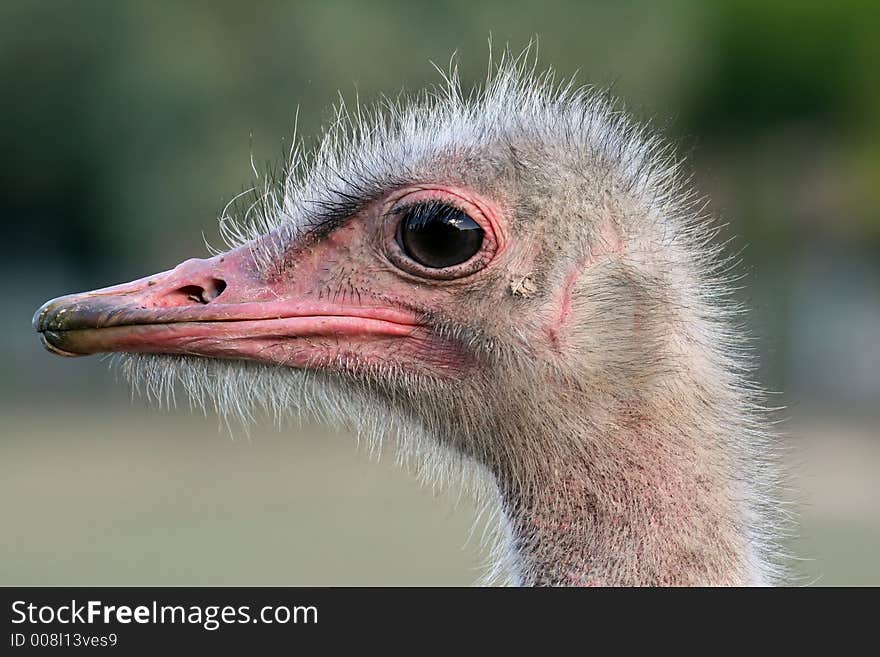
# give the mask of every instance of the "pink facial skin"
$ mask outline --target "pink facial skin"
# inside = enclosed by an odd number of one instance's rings
[[[217,358],[254,360],[283,366],[355,369],[379,365],[427,368],[436,376],[461,376],[474,360],[457,345],[439,336],[424,318],[438,315],[456,283],[478,276],[493,260],[502,246],[498,211],[466,190],[422,186],[398,191],[372,205],[317,242],[307,238],[287,246],[269,272],[256,264],[252,242],[212,258],[187,260],[171,270],[124,284],[54,299],[38,309],[33,321],[47,349],[59,355],[74,356],[108,352],[183,354]],[[440,197],[461,207],[484,228],[485,241],[479,253],[464,264],[433,271],[407,260],[388,229],[397,203]]]
[[[610,219],[606,218],[601,221],[597,234],[598,239],[594,242],[588,257],[569,273],[562,288],[562,294],[557,318],[547,325],[547,333],[552,347],[559,353],[562,349],[562,342],[561,335],[570,319],[573,292],[581,275],[598,261],[608,256],[621,254],[626,247],[618,230],[612,223]]]

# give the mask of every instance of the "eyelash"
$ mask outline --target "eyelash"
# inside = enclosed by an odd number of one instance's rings
[[[462,215],[469,216],[465,211],[450,203],[441,200],[434,199],[426,201],[418,201],[406,204],[393,210],[391,214],[401,217],[398,225],[402,227],[404,220],[415,219],[422,219],[418,224],[423,225],[432,219],[439,218],[450,218]]]

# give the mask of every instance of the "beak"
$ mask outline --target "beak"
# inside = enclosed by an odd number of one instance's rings
[[[318,265],[297,268],[297,280],[271,284],[258,269],[247,245],[213,258],[187,260],[173,269],[121,285],[56,298],[43,305],[34,315],[33,324],[47,350],[62,356],[76,356],[107,352],[178,354],[263,361],[292,366],[309,366],[332,352],[338,355],[341,343],[357,351],[357,342],[368,341],[372,343],[409,337],[420,325],[413,313],[379,304],[341,304],[315,297],[312,291],[323,287],[318,279],[327,268]]]

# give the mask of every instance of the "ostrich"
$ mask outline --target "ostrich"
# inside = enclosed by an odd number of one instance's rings
[[[750,381],[750,356],[738,321],[740,309],[730,298],[732,262],[716,243],[717,227],[694,194],[669,146],[629,119],[607,95],[557,78],[509,55],[492,69],[485,84],[465,94],[454,66],[439,85],[419,94],[352,111],[341,105],[311,151],[298,142],[280,179],[257,192],[255,205],[236,222],[224,213],[219,224],[228,248],[133,282],[51,300],[38,310],[33,323],[47,349],[62,356],[117,352],[127,374],[161,396],[178,380],[197,403],[213,402],[220,412],[249,418],[255,410],[306,413],[353,428],[376,444],[394,434],[402,456],[427,480],[466,487],[499,509],[500,540],[493,572],[516,585],[762,585],[781,581],[773,438],[758,387]]]

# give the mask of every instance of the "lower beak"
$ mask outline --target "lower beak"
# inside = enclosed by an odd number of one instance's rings
[[[408,338],[420,325],[410,312],[376,305],[340,305],[298,294],[296,288],[286,294],[269,288],[258,272],[248,251],[237,250],[211,259],[186,261],[172,270],[121,285],[60,297],[47,302],[35,313],[33,324],[47,350],[59,355],[76,356],[107,352],[124,352],[191,355],[264,361],[293,366],[308,366],[344,344],[357,351],[358,343]],[[315,289],[300,282],[299,289]]]

